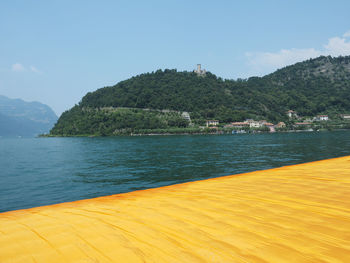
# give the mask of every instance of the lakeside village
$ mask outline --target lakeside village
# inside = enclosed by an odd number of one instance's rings
[[[148,129],[136,130],[128,134],[124,132],[114,133],[114,135],[129,135],[133,136],[148,135],[160,135],[183,134],[234,134],[257,133],[291,132],[303,132],[321,131],[344,130],[350,130],[350,114],[334,114],[331,119],[328,115],[320,115],[313,117],[302,117],[298,115],[296,111],[290,110],[286,112],[285,122],[281,121],[276,124],[263,120],[246,119],[245,121],[241,122],[221,123],[217,120],[208,120],[204,121],[205,126],[198,126],[191,121],[190,113],[186,112],[180,112],[168,110],[158,110],[162,112],[175,112],[180,114],[183,119],[187,120],[189,126],[180,128],[156,129]]]
[[[320,115],[312,117],[305,117],[299,116],[297,112],[293,110],[288,110],[286,113],[288,120],[286,123],[282,121],[276,124],[271,123],[265,120],[258,120],[248,119],[242,122],[234,122],[227,124],[220,124],[218,120],[206,120],[206,126],[199,126],[199,128],[211,133],[248,133],[265,132],[288,131],[292,132],[295,131],[316,131],[329,130],[350,129],[350,114],[342,114],[334,116],[331,120],[328,115]],[[201,69],[201,64],[197,64],[197,69],[193,71],[200,76],[205,76],[206,72],[205,70]],[[190,116],[186,111],[181,115],[191,124]]]
[[[339,115],[332,119],[330,119],[328,115],[319,115],[311,118],[299,116],[296,111],[289,110],[285,113],[288,117],[288,122],[279,122],[276,124],[271,123],[265,120],[258,120],[248,119],[242,122],[234,122],[227,124],[220,124],[218,120],[206,120],[206,126],[200,126],[201,129],[209,130],[210,133],[217,133],[221,134],[226,133],[230,133],[234,134],[243,133],[276,132],[281,131],[279,132],[308,131],[339,130],[346,129],[350,129],[350,114],[343,114]]]

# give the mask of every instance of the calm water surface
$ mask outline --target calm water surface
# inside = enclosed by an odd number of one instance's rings
[[[118,137],[112,138],[0,138],[0,212],[100,196],[156,187],[190,181],[276,167],[341,156],[350,155],[350,131],[343,132],[289,133],[249,135],[169,136]]]

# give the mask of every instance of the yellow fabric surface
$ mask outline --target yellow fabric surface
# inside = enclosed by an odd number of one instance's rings
[[[0,213],[0,262],[247,262],[319,262],[350,262],[350,156],[328,160],[206,180],[135,192],[29,209]]]

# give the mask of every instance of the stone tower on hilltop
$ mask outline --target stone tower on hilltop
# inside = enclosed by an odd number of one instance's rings
[[[193,71],[196,73],[198,74],[196,75],[203,76],[206,74],[206,70],[204,68],[202,71],[201,66],[201,64],[197,64],[197,69]]]

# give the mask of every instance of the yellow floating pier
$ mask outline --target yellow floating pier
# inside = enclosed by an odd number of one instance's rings
[[[279,262],[338,262],[350,262],[350,156],[334,159],[206,180],[135,192],[23,210],[0,213],[0,262],[193,262]]]

